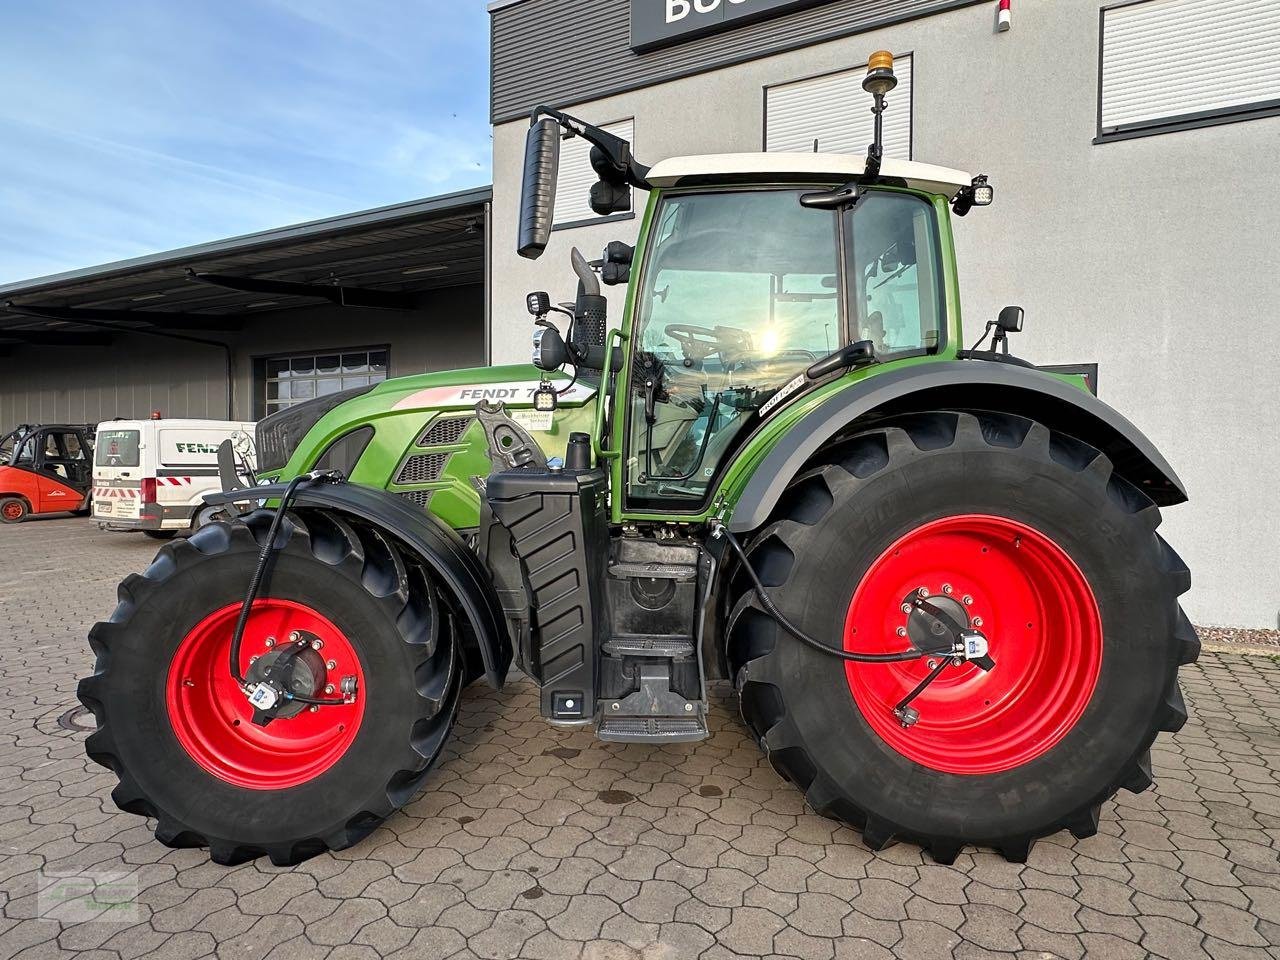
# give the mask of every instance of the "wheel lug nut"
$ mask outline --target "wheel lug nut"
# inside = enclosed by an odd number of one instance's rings
[[[913,607],[908,603],[904,603],[901,607],[902,612],[906,613],[910,613]]]
[[[929,592],[927,588],[922,586],[918,588],[917,592],[920,597],[929,597]]]
[[[311,640],[311,647],[315,650],[320,650],[323,646],[323,642],[318,638]]]
[[[900,637],[904,637],[907,635],[907,631],[905,627],[899,626],[896,630],[896,634]]]
[[[977,616],[973,618],[973,625],[976,627],[981,627],[983,624],[983,620],[981,616]]]
[[[324,691],[327,694],[331,694],[335,692],[335,688],[333,684],[326,684]]]
[[[969,595],[963,595],[963,603],[966,605],[972,605],[973,601],[972,597]]]
[[[252,665],[254,663],[259,659],[259,655],[251,655],[248,662]]]
[[[949,584],[942,584],[942,593],[945,595],[950,595],[953,591],[953,587]]]
[[[927,667],[931,670],[937,668],[937,661],[931,658],[927,660]]]
[[[292,642],[297,642],[300,638],[300,633],[297,631],[292,631],[289,635],[289,640]]]
[[[328,670],[332,670],[336,669],[337,665],[335,660],[331,659],[326,662],[326,667]]]
[[[310,713],[315,713],[319,711],[319,705],[313,704],[308,708]]]
[[[276,638],[272,636],[268,636],[265,641],[265,645],[267,648],[271,648],[275,646],[276,642]]]

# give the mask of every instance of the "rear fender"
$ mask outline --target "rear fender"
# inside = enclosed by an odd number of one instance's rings
[[[784,435],[759,463],[737,499],[728,526],[734,533],[754,531],[765,523],[788,483],[827,442],[882,416],[931,409],[999,410],[1033,419],[1098,448],[1110,458],[1116,471],[1163,507],[1187,501],[1187,493],[1179,478],[1151,441],[1126,418],[1088,392],[1076,388],[1053,375],[1032,368],[970,360],[954,360],[908,366],[874,375],[830,396]]]
[[[457,533],[434,516],[407,505],[398,495],[351,483],[315,482],[300,486],[292,503],[349,515],[379,529],[421,560],[450,591],[469,628],[464,632],[464,642],[477,646],[486,679],[496,690],[501,688],[512,659],[512,648],[499,602],[487,569]],[[272,484],[253,488],[253,499],[278,500],[284,493],[288,484]],[[205,503],[222,504],[245,500],[245,490],[206,495]]]

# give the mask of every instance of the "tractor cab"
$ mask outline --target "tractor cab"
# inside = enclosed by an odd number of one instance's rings
[[[631,372],[626,407],[627,503],[700,505],[727,460],[749,433],[783,405],[854,366],[932,354],[953,341],[957,318],[949,317],[944,279],[950,259],[949,236],[944,244],[934,190],[954,193],[970,180],[966,174],[914,164],[892,164],[885,187],[867,189],[854,205],[815,206],[805,200],[861,176],[861,164],[843,156],[750,154],[675,159],[655,165],[646,178],[657,193],[641,262],[633,314],[628,318]],[[810,369],[854,344],[862,344],[850,364],[838,359],[809,374]],[[771,183],[782,169],[809,182]]]

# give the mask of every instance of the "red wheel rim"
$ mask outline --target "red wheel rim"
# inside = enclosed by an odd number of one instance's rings
[[[240,654],[241,674],[249,669],[251,658],[268,652],[267,638],[287,639],[292,631],[303,631],[322,640],[321,656],[336,664],[326,672],[335,684],[340,677],[355,675],[360,693],[353,703],[305,709],[296,716],[277,719],[265,727],[251,723],[253,709],[228,670],[230,644],[241,603],[230,604],[208,615],[186,634],[174,655],[167,676],[166,695],[170,724],[182,747],[200,766],[223,781],[253,789],[282,789],[305,783],[324,773],[344,755],[356,737],[363,711],[365,683],[359,658],[347,637],[329,620],[307,605],[280,599],[256,600],[245,627]]]
[[[920,713],[918,721],[905,729],[892,711],[931,670],[927,659],[891,664],[846,663],[846,675],[852,695],[867,722],[886,743],[906,758],[932,769],[959,774],[990,774],[1018,767],[1049,751],[1072,729],[1092,697],[1101,666],[1103,633],[1097,604],[1086,578],[1064,550],[1044,534],[1018,521],[987,515],[962,515],[930,521],[902,536],[875,560],[856,589],[845,621],[845,650],[877,654],[907,649],[910,643],[898,631],[908,623],[903,601],[923,587],[930,597],[957,600],[973,626],[986,634],[995,667],[987,673],[971,663],[948,667],[910,705]]]
[[[3,514],[4,518],[11,521],[19,519],[23,516],[24,510],[20,503],[12,502],[3,505]]]

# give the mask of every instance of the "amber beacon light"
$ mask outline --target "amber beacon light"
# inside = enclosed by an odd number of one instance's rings
[[[872,54],[868,61],[868,72],[862,83],[863,89],[867,92],[878,97],[884,96],[895,88],[897,84],[897,79],[893,71],[894,58],[891,52],[882,50]]]

